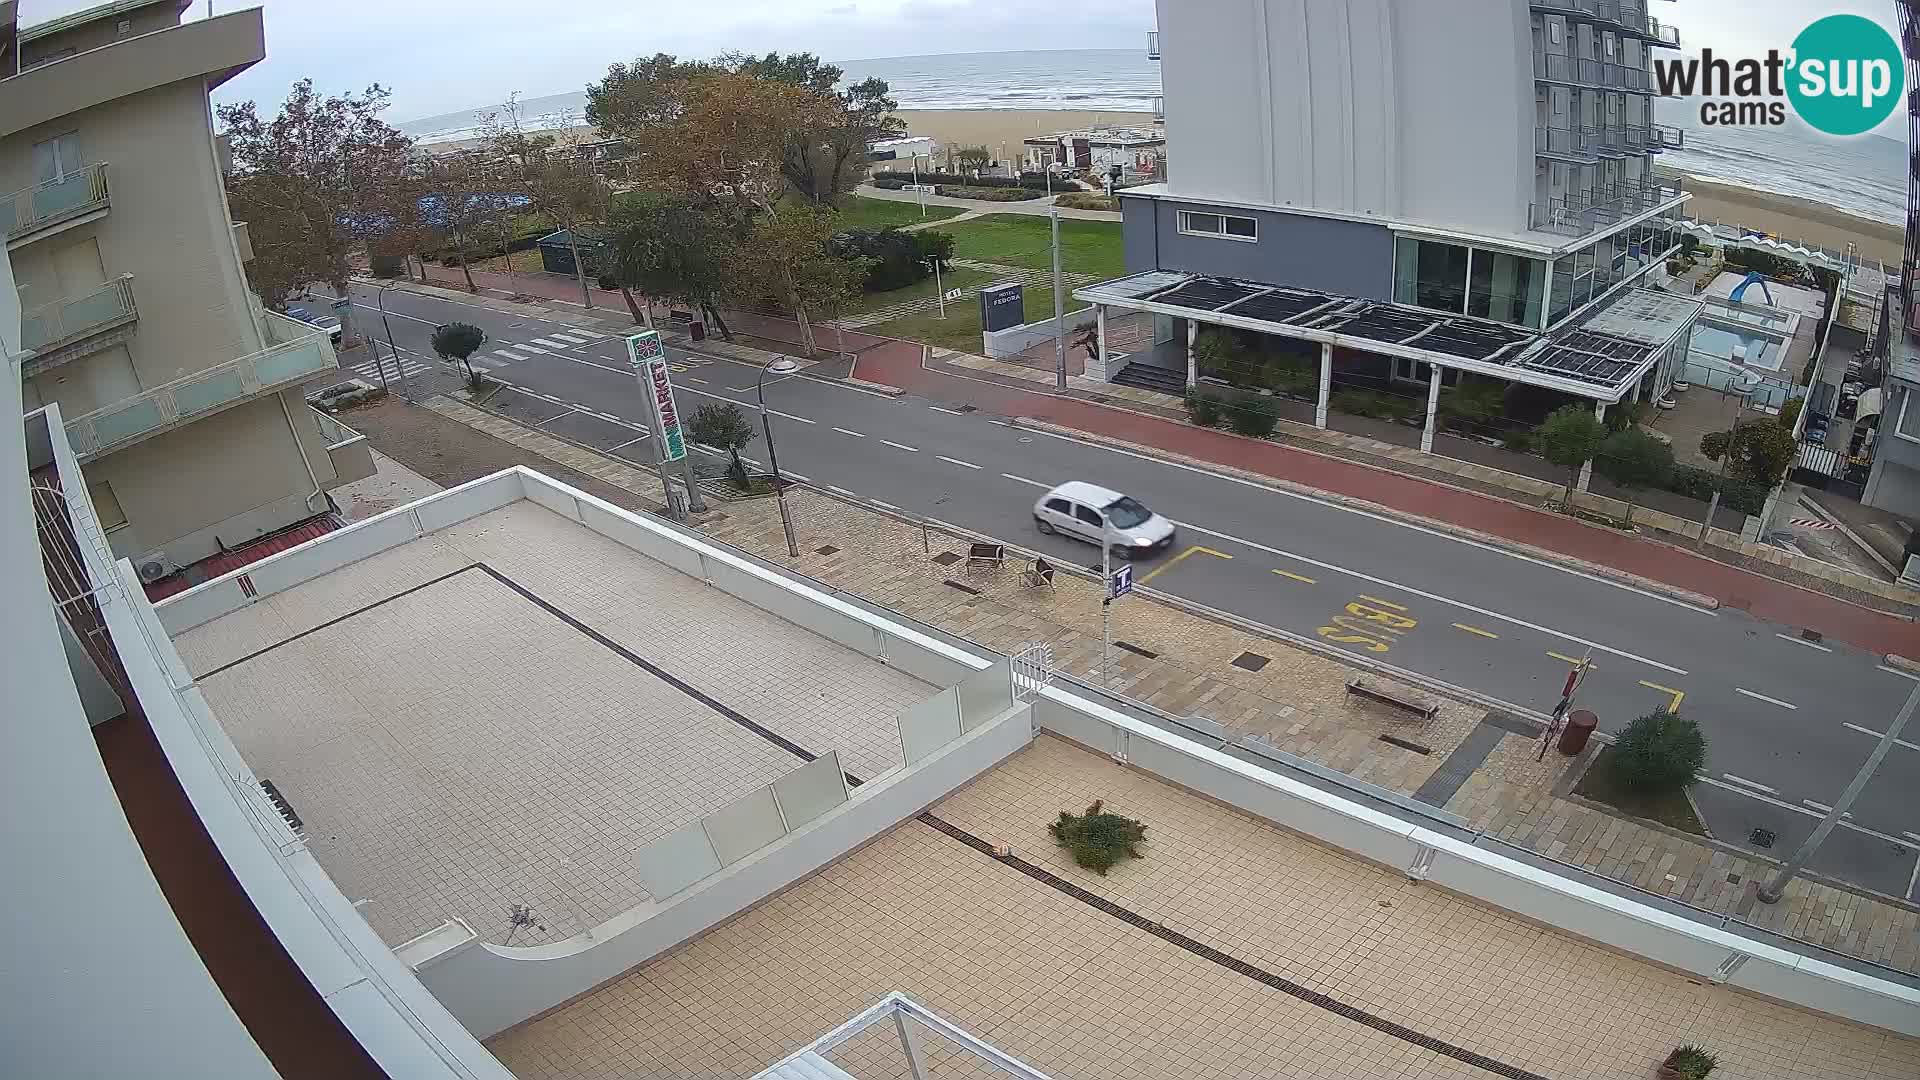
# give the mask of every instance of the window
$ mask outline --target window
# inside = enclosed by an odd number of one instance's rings
[[[102,529],[109,531],[124,526],[128,523],[123,511],[109,483],[105,480],[88,483],[88,493]]]
[[[1152,516],[1149,510],[1142,504],[1130,497],[1123,496],[1105,508],[1108,519],[1115,528],[1124,529],[1133,528],[1145,523]]]
[[[1071,514],[1072,510],[1071,505],[1067,500],[1060,498],[1048,499],[1045,505],[1048,510],[1062,514]]]
[[[1903,402],[1897,432],[1901,437],[1920,442],[1920,408],[1915,407],[1916,390],[1907,387],[1903,394]]]
[[[1560,45],[1563,41],[1563,37],[1564,25],[1557,19],[1553,19],[1548,21],[1549,38],[1553,45]]]
[[[1542,260],[1476,249],[1473,256],[1467,313],[1473,316],[1530,327],[1538,326],[1546,285],[1546,265]]]
[[[32,148],[36,183],[45,183],[60,180],[79,171],[82,167],[77,132],[67,132],[44,141],[35,143]]]
[[[1178,229],[1183,234],[1217,237],[1248,242],[1257,242],[1257,222],[1255,218],[1184,210],[1178,213]]]
[[[1448,312],[1464,312],[1466,301],[1469,249],[1465,246],[1402,237],[1396,240],[1394,301]]]
[[[1076,505],[1074,513],[1076,518],[1081,522],[1099,528],[1102,524],[1100,513],[1088,507]]]

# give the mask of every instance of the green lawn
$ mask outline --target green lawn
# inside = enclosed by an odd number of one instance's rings
[[[923,216],[918,203],[887,200],[852,195],[839,209],[839,227],[843,229],[879,230],[891,226],[909,226],[923,221],[940,221],[958,215],[963,211],[956,207],[928,205]]]
[[[867,328],[874,333],[916,341],[977,355],[983,350],[978,298],[969,298],[964,301],[948,304],[946,320],[939,319],[937,312],[927,312],[893,320]],[[1029,286],[1024,291],[1025,320],[1031,322],[1051,318],[1053,314],[1053,298],[1050,286]],[[1070,315],[1076,302],[1069,295],[1066,300]],[[1074,325],[1070,317],[1069,326]]]
[[[848,314],[872,311],[903,302],[932,297],[936,294],[935,278],[930,276],[921,282],[911,286],[884,292],[863,294],[847,309]],[[959,269],[941,272],[940,281],[946,290],[977,286],[990,283],[994,276],[984,271]],[[957,303],[977,303],[969,300]],[[949,310],[955,304],[949,302]]]
[[[955,235],[957,257],[1039,269],[1051,269],[1050,221],[1046,216],[994,214],[959,222],[941,230]],[[1063,218],[1060,223],[1063,269],[1069,273],[1086,273],[1103,280],[1125,274],[1121,223]]]

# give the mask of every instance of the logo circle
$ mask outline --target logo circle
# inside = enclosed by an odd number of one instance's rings
[[[1839,14],[1821,18],[1804,29],[1793,42],[1794,64],[1787,74],[1788,97],[1803,120],[1816,129],[1829,135],[1848,136],[1865,133],[1887,119],[1905,95],[1905,62],[1896,40],[1877,22],[1859,15]]]

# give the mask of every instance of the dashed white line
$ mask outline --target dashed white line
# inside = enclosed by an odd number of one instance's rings
[[[1781,793],[1775,788],[1731,774],[1721,774],[1725,780],[1777,796]]]
[[[1007,473],[1001,473],[1004,478],[1023,484],[1044,489],[1049,487],[1049,485],[1024,477],[1015,474]]]
[[[650,437],[648,434],[644,433],[636,438],[609,448],[609,452],[615,452],[619,450],[643,441]]]
[[[1797,705],[1748,690],[1744,688],[1735,687],[1736,693],[1790,710],[1797,710]]]
[[[1920,841],[1920,833],[1916,833],[1911,831],[1904,831],[1902,835],[1908,838],[1916,841]]]
[[[696,377],[688,376],[683,376],[684,381],[701,385],[709,385],[707,380]]]
[[[1784,633],[1775,633],[1777,638],[1819,651],[1830,653],[1834,651],[1829,647],[1798,637],[1788,635]]]
[[[803,474],[796,473],[791,470],[782,470],[781,475],[786,478],[792,480],[796,480],[803,483],[812,483],[811,478]]]
[[[1007,427],[1011,427],[1012,425],[1005,421],[989,419],[985,422],[996,426]]]
[[[540,355],[554,355],[547,350],[535,347],[531,345],[523,344],[515,344],[514,348],[524,352]]]
[[[934,411],[957,416],[961,416],[966,415],[959,411],[931,405],[927,407]]]
[[[513,361],[524,361],[526,357],[506,349],[493,349],[493,354],[507,359]]]
[[[769,409],[768,411],[773,415],[781,417],[786,419],[811,425],[818,423],[808,418],[776,410]]]
[[[976,464],[959,459],[944,456],[936,455],[939,460],[961,467],[977,470],[983,468]]]
[[[1843,724],[1844,727],[1857,732],[1868,735],[1877,739],[1886,737],[1884,732],[1848,722]],[[1903,739],[1896,739],[1895,744],[1910,749],[1920,750],[1920,744]]]
[[[828,490],[838,494],[852,498],[858,498],[857,493],[843,487],[830,484],[826,486]]]
[[[697,442],[693,444],[695,449],[703,453],[716,456],[724,455],[724,451],[706,444]]]
[[[880,440],[886,445],[893,447],[900,450],[911,452],[918,452],[918,448],[884,439]]]
[[[863,433],[835,426],[832,430],[839,433],[857,438],[866,438],[867,436]]]
[[[1816,810],[1823,814],[1830,813],[1833,809],[1832,804],[1827,804],[1810,799],[1803,799],[1803,804]],[[1854,816],[1849,812],[1841,814],[1843,819],[1850,819]]]
[[[1901,670],[1885,664],[1876,665],[1879,670],[1905,678],[1913,680],[1920,681],[1920,674],[1913,673]]]
[[[1810,817],[1820,817],[1820,813],[1801,805],[1774,798],[1762,793],[1709,777],[1701,777],[1699,782],[1769,804],[1791,812]],[[1850,820],[1843,820],[1838,823],[1849,830],[1880,839],[1899,846],[1920,850],[1920,837],[1905,839],[1857,824]]]
[[[869,498],[867,501],[871,504],[891,511],[899,512],[901,508],[893,504],[888,503],[878,499]]]
[[[536,338],[532,339],[533,344],[547,347],[564,349],[575,343],[570,342],[555,340],[551,338]]]

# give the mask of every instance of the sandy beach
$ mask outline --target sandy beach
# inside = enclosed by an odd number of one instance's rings
[[[997,158],[1004,154],[1017,157],[1021,154],[1019,144],[1026,138],[1095,126],[1152,127],[1153,119],[1151,113],[1051,110],[904,110],[894,114],[907,124],[909,135],[931,137],[943,153],[947,146],[985,145]]]
[[[1694,195],[1684,209],[1689,217],[1732,224],[1767,232],[1786,240],[1801,240],[1839,250],[1849,241],[1857,244],[1863,257],[1897,265],[1904,256],[1904,230],[1902,226],[1856,216],[1812,200],[1682,177],[1682,187]]]

